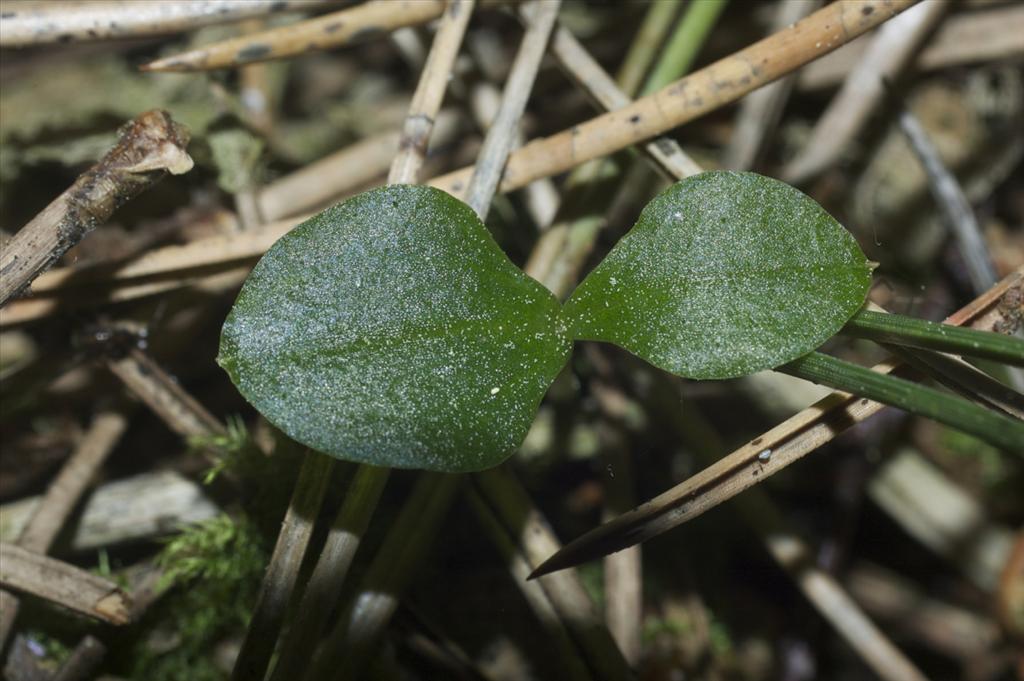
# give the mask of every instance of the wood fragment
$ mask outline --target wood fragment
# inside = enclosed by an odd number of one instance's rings
[[[841,90],[830,102],[827,109],[819,118],[801,152],[782,171],[783,180],[793,184],[804,183],[836,162],[852,140],[857,136],[871,115],[883,102],[885,93],[883,80],[893,81],[911,64],[920,46],[942,18],[950,4],[942,0],[925,0],[880,29],[862,60],[846,79]]]
[[[537,0],[531,3],[532,19],[518,50],[502,94],[502,101],[494,121],[485,138],[471,176],[468,181],[465,202],[484,220],[508,160],[519,121],[524,111],[558,14],[560,0]]]
[[[131,599],[115,583],[64,562],[40,555],[12,544],[2,543],[0,547],[0,586],[28,593],[88,616],[115,625],[128,624]]]
[[[46,554],[70,515],[87,489],[92,483],[101,466],[120,439],[127,427],[128,422],[125,416],[118,412],[109,411],[98,414],[76,449],[65,463],[39,503],[35,507],[17,539],[17,546],[39,554]],[[4,606],[0,612],[0,650],[4,649],[15,622],[20,607],[17,598],[11,594],[5,594],[2,601]]]
[[[145,71],[190,71],[237,67],[243,64],[284,58],[311,51],[329,49],[373,38],[400,27],[423,24],[440,16],[445,8],[444,0],[374,0],[354,7],[293,24],[220,42],[198,49],[153,61],[141,67]]]
[[[254,607],[252,616],[230,677],[236,681],[263,679],[295,585],[334,466],[334,459],[320,453],[308,452],[305,457],[265,575]]]
[[[18,232],[0,255],[0,306],[26,289],[33,279],[50,267],[70,248],[79,242],[90,231],[107,220],[116,209],[168,174],[186,173],[192,166],[192,161],[185,150],[189,137],[187,130],[172,120],[166,112],[155,110],[144,113],[122,128],[118,143],[96,164],[78,178],[75,183]]]
[[[915,0],[840,0],[830,4],[796,24],[687,76],[657,92],[637,100],[628,107],[598,116],[564,131],[530,143],[509,156],[499,190],[504,192],[519,188],[537,179],[561,173],[589,160],[606,155],[661,134],[734,101],[835,49],[889,19],[913,4]],[[473,168],[464,168],[433,179],[430,183],[458,197],[465,196]]]
[[[92,0],[88,2],[51,1],[5,3],[3,21],[0,25],[0,48],[15,48],[46,44],[112,39],[122,39],[179,32],[213,24],[237,21],[243,18],[314,9],[336,0],[279,0],[272,2],[257,0],[148,0],[142,3],[135,0]]]
[[[594,559],[646,540],[692,519],[765,479],[833,439],[849,428],[880,411],[884,405],[836,391],[739,448],[672,489],[576,539],[546,561],[532,576],[537,576]],[[948,324],[963,325],[981,317],[982,313],[997,304],[1003,293],[1024,283],[1024,265],[991,289],[945,320]],[[873,366],[874,371],[889,373],[899,365],[895,360]],[[767,459],[760,455],[769,452]]]

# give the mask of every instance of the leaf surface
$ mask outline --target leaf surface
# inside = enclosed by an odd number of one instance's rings
[[[572,345],[564,331],[557,300],[510,262],[470,208],[441,190],[423,186],[393,185],[366,192],[319,214],[280,239],[258,263],[243,288],[223,328],[219,360],[241,392],[266,418],[296,441],[340,458],[374,465],[446,471],[477,471],[500,463],[522,442],[542,397],[567,358]]]
[[[612,342],[672,374],[699,379],[730,378],[777,366],[812,351],[840,329],[865,301],[871,277],[869,264],[851,234],[813,200],[783,182],[752,173],[717,171],[703,173],[669,187],[646,206],[636,224],[579,286],[566,304],[565,315],[571,337]]]

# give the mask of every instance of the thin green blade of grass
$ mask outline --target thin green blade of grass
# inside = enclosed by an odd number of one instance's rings
[[[898,315],[878,313],[868,310],[861,310],[852,317],[841,333],[881,342],[943,352],[948,352],[1001,362],[1015,366],[1024,366],[1024,340],[997,333],[957,327]]]
[[[807,380],[858,395],[879,402],[900,408],[914,414],[930,418],[977,437],[993,445],[1015,453],[1024,454],[1024,422],[981,407],[962,398],[905,380],[876,372],[864,367],[817,352],[813,352],[784,365],[776,370]]]

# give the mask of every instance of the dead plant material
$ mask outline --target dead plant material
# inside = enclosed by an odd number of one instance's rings
[[[141,67],[145,71],[193,71],[235,67],[248,63],[284,58],[315,50],[323,50],[374,38],[400,27],[418,25],[439,17],[445,9],[444,0],[375,0],[358,6],[290,25],[217,43],[204,48],[157,60]]]
[[[193,164],[185,149],[189,140],[189,132],[163,111],[153,110],[143,114],[121,129],[119,143],[95,165],[78,178],[76,182],[15,235],[0,257],[0,306],[24,290],[43,271],[51,267],[65,252],[84,238],[87,233],[107,220],[115,210],[169,173],[180,174],[190,170]]]
[[[108,580],[64,562],[43,556],[15,545],[3,543],[0,547],[0,586],[28,593],[96,619],[115,625],[123,625],[129,622],[131,599],[120,587]]]

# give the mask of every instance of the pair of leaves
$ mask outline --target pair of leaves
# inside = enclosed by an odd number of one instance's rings
[[[782,364],[814,349],[841,328],[865,300],[871,269],[853,238],[814,201],[785,184],[753,173],[706,172],[669,187],[644,209],[636,225],[582,283],[563,307],[549,292],[510,262],[473,211],[452,196],[430,187],[397,185],[372,190],[320,213],[285,236],[256,264],[224,326],[219,360],[243,395],[269,420],[299,442],[340,458],[377,465],[448,471],[476,471],[501,463],[522,441],[545,392],[568,359],[574,339],[609,341],[672,373],[691,378],[731,378]]]

